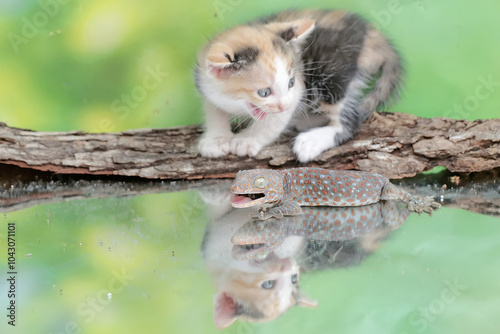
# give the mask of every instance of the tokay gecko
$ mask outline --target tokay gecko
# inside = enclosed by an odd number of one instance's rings
[[[231,188],[231,203],[233,207],[242,208],[265,204],[274,205],[269,208],[261,208],[258,215],[259,219],[280,218],[289,215],[298,215],[302,214],[301,206],[358,206],[371,204],[383,200],[400,200],[407,203],[409,211],[429,213],[441,206],[432,197],[424,197],[416,195],[412,195],[406,191],[395,186],[386,178],[378,174],[356,171],[339,171],[305,167],[280,170],[259,169],[238,171]]]

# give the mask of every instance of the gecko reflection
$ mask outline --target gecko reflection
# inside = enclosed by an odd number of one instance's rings
[[[257,211],[252,208],[231,210],[228,201],[230,194],[228,193],[207,201],[214,220],[205,233],[202,248],[205,264],[213,279],[216,290],[214,301],[214,323],[219,328],[229,327],[237,318],[245,321],[268,322],[283,314],[293,306],[315,307],[318,303],[303,294],[299,286],[302,272],[357,264],[366,256],[376,249],[381,239],[385,238],[391,231],[398,228],[409,216],[408,210],[394,202],[382,202],[360,207],[315,207],[305,208],[302,215],[285,217],[281,219],[272,218],[264,221],[248,217]]]
[[[355,207],[302,207],[303,214],[299,216],[286,216],[281,219],[261,220],[251,220],[239,229],[232,237],[233,249],[232,253],[235,259],[264,259],[273,251],[284,245],[287,238],[298,237],[304,239],[323,241],[343,241],[355,239],[364,239],[364,247],[371,251],[377,247],[372,243],[368,244],[372,236],[386,236],[390,230],[394,230],[404,223],[410,214],[407,208],[402,205],[399,209],[396,201],[382,201],[370,205]]]

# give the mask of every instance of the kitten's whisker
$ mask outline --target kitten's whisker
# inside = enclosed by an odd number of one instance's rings
[[[243,125],[246,121],[245,119],[237,118],[237,122],[235,126],[237,128],[238,128]]]
[[[303,101],[302,102],[306,105],[311,108],[315,108],[319,106],[319,103],[316,101],[311,100],[306,98],[305,98],[301,100]]]
[[[325,65],[326,67],[326,64],[318,67],[306,67],[304,68],[304,72],[318,70],[322,69]]]

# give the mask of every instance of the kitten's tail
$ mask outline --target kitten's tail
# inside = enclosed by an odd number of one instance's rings
[[[371,28],[367,34],[363,48],[360,54],[358,65],[367,75],[371,80],[375,80],[374,86],[364,97],[362,101],[362,109],[367,117],[379,107],[386,107],[399,98],[399,94],[402,84],[402,77],[404,73],[401,58],[398,52],[395,48],[378,30]],[[379,78],[376,77],[379,72]]]

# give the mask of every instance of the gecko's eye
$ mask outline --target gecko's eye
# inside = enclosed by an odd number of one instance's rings
[[[267,180],[263,177],[259,177],[255,179],[254,182],[255,187],[260,188],[258,189],[263,189],[265,188],[267,184]]]

